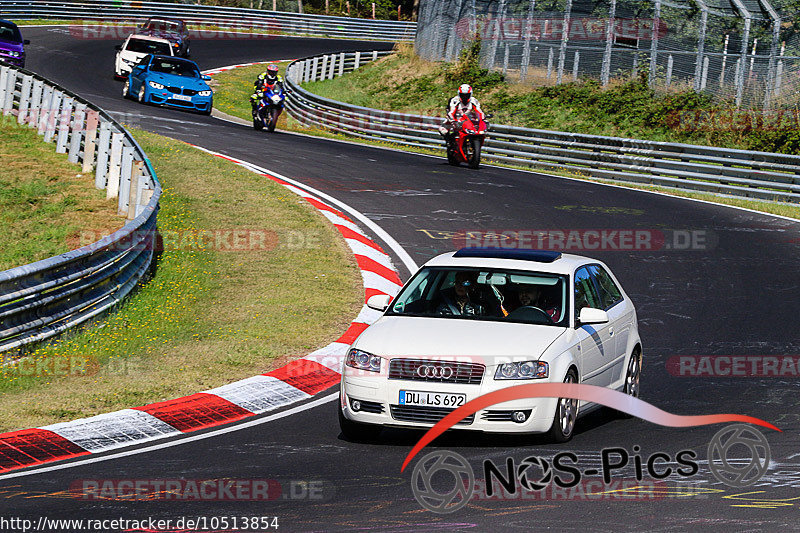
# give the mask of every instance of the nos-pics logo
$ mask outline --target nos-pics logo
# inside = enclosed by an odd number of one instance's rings
[[[411,481],[413,494],[422,507],[436,513],[444,514],[453,512],[465,506],[473,496],[475,489],[475,474],[467,460],[459,454],[448,450],[438,450],[428,454],[418,461],[412,472]],[[771,454],[769,444],[761,432],[746,424],[735,424],[722,429],[713,436],[707,450],[709,467],[715,478],[723,484],[736,488],[747,487],[757,482],[766,472],[770,464]],[[554,468],[548,460],[537,457],[528,457],[519,463],[514,470],[519,486],[528,491],[542,491],[554,481]],[[567,468],[570,473],[578,476],[572,483],[577,483],[581,472],[574,468]],[[680,475],[694,475],[697,471],[696,463],[689,461],[683,464],[694,467],[690,474]],[[585,470],[586,474],[598,474],[598,470]],[[604,480],[609,481],[604,462]],[[625,465],[619,463],[612,465],[614,469]],[[739,454],[746,448],[744,455]],[[664,454],[656,453],[652,457]],[[648,464],[648,472],[652,465]]]

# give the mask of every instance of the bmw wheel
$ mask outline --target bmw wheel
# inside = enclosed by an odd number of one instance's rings
[[[138,100],[140,103],[144,104],[146,103],[145,98],[145,92],[146,92],[144,83],[143,82],[138,93]]]
[[[573,398],[559,398],[557,404],[552,426],[548,434],[551,440],[558,443],[567,442],[572,438],[578,413],[578,400]],[[574,370],[570,369],[564,379],[564,383],[577,383],[577,376]]]
[[[367,441],[372,441],[376,440],[382,431],[382,427],[378,425],[358,423],[345,418],[341,408],[337,401],[336,406],[338,413],[340,429],[346,439],[358,442]]]
[[[122,94],[124,98],[129,98],[130,96],[130,80],[126,78],[125,85],[124,83]]]

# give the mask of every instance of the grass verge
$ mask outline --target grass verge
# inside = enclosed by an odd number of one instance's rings
[[[166,243],[154,277],[118,310],[93,327],[37,349],[23,364],[4,367],[0,387],[0,431],[64,421],[190,394],[264,372],[338,338],[361,307],[361,279],[349,250],[329,222],[304,200],[269,180],[177,141],[133,129],[133,133],[151,159],[164,188],[158,225]],[[245,240],[237,246],[226,231],[247,229]]]
[[[548,170],[541,171],[550,174],[628,187],[638,189],[656,191],[680,197],[692,198],[800,219],[800,206],[779,203],[720,196],[709,193],[689,191],[649,185],[618,182],[592,178],[573,172]],[[226,71],[212,76],[215,86],[215,107],[227,114],[250,121],[249,95],[253,80],[266,67],[259,65]],[[279,121],[279,128],[290,131],[332,139],[429,155],[443,156],[443,151],[406,147],[393,143],[360,139],[330,132],[322,129],[306,127],[283,112]],[[370,100],[356,101],[358,93],[355,89],[351,91],[344,86],[340,92],[327,92],[324,96],[342,101],[349,95],[353,104],[369,106]],[[367,67],[358,70],[343,77],[307,85],[316,91],[318,87],[337,81],[351,79]],[[491,165],[524,170],[536,170],[526,166],[492,162]],[[281,64],[282,72],[287,64]]]
[[[87,227],[97,228],[105,233],[110,233],[124,226],[124,219],[116,216],[117,200],[106,200],[106,192],[95,189],[92,175],[83,175],[79,164],[68,163],[66,154],[56,154],[52,143],[44,143],[33,129],[18,125],[13,117],[0,117],[0,159],[2,166],[0,179],[0,271],[30,263],[66,252],[76,247],[80,230]]]

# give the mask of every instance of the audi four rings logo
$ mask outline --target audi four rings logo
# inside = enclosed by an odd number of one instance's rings
[[[422,365],[417,368],[416,372],[419,377],[426,378],[431,378],[448,379],[452,377],[454,372],[452,368],[448,366]]]

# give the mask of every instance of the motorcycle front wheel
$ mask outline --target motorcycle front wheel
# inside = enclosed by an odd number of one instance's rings
[[[269,132],[273,132],[275,130],[279,116],[281,112],[281,108],[277,108],[271,111],[271,118],[269,123],[268,126],[268,130]]]
[[[479,168],[480,162],[481,143],[480,139],[476,138],[471,138],[466,142],[468,163],[469,168],[475,169]]]

